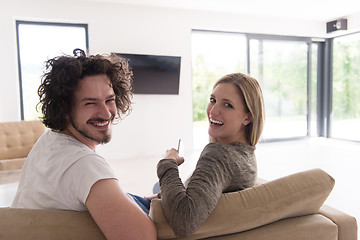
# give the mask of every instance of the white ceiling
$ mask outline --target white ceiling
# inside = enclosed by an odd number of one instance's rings
[[[235,13],[263,16],[276,16],[282,18],[295,18],[305,20],[329,21],[348,16],[355,13],[360,13],[360,0],[303,0],[299,1],[289,0],[86,0],[84,1],[114,2],[145,6],[155,6],[176,8],[183,9],[190,9],[211,11]]]

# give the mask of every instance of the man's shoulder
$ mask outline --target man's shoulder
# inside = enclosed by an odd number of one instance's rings
[[[62,152],[66,152],[71,150],[74,151],[78,150],[79,151],[89,154],[97,154],[93,151],[87,146],[73,137],[66,134],[61,133],[53,131],[54,130],[48,130],[40,137],[39,142],[43,145],[50,149],[57,150]]]
[[[65,134],[55,132],[51,130],[47,130],[39,139],[37,143],[35,144],[28,157],[29,158],[36,158],[38,162],[41,159],[46,162],[50,163],[55,164],[60,161],[64,163],[68,163],[70,164],[84,158],[103,159],[100,155],[93,151],[88,147],[74,138]]]

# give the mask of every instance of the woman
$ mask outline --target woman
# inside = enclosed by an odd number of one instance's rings
[[[210,144],[206,145],[200,156],[195,170],[187,182],[187,186],[184,186],[179,177],[178,166],[183,163],[184,159],[178,155],[177,150],[173,149],[167,150],[164,159],[158,163],[157,170],[160,184],[162,203],[165,215],[175,234],[179,237],[187,237],[193,234],[207,218],[215,207],[222,193],[240,190],[253,186],[257,177],[257,169],[254,151],[262,132],[264,120],[264,106],[262,92],[259,84],[255,79],[240,73],[225,75],[215,83],[207,109],[209,125]]]

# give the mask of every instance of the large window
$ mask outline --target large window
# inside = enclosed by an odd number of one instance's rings
[[[80,48],[86,51],[88,48],[87,29],[87,25],[83,24],[44,23],[40,22],[17,21],[18,57],[19,70],[21,107],[21,116],[22,120],[30,120],[37,119],[40,115],[40,113],[36,111],[36,106],[39,100],[37,92],[44,70],[44,63],[46,60],[59,55],[67,54],[72,55],[73,49]]]
[[[333,101],[332,104],[332,122],[331,137],[345,139],[360,141],[360,33],[335,38],[333,42],[333,73],[332,96]]]
[[[308,43],[304,41],[270,40],[262,39],[250,39],[250,74],[256,78],[261,83],[263,91],[266,111],[266,123],[263,134],[263,139],[288,138],[307,136],[308,132],[308,71]]]
[[[310,135],[311,107],[316,104],[316,100],[310,102],[313,91],[311,77],[315,73],[311,74],[311,63],[311,46],[309,38],[295,38],[218,32],[198,31],[193,31],[192,36],[193,101],[194,133],[194,149],[199,148],[208,142],[206,112],[205,112],[212,86],[217,79],[226,74],[236,72],[248,73],[259,81],[263,89],[266,111],[266,121],[263,136],[264,140],[302,137]]]
[[[246,72],[246,36],[239,34],[227,34],[212,32],[194,31],[191,38],[192,42],[192,68],[193,90],[193,112],[194,126],[193,130],[194,140],[194,147],[195,149],[199,148],[208,142],[207,127],[206,107],[209,101],[210,95],[212,91],[212,87],[216,80],[226,74],[236,72]]]

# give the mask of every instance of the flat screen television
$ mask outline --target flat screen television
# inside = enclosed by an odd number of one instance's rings
[[[180,67],[181,65],[181,57],[177,56],[148,55],[147,55],[141,54],[115,53],[129,60],[129,64],[133,72],[133,90],[134,94],[179,94]]]

